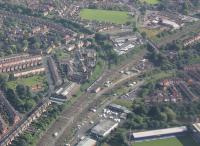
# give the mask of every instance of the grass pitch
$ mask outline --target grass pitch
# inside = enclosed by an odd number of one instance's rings
[[[146,2],[146,3],[154,5],[155,4],[157,4],[161,1],[159,0],[141,0],[141,2]]]
[[[177,137],[164,139],[154,140],[150,141],[138,142],[132,145],[133,146],[199,146],[199,144],[198,144],[193,140],[191,136],[185,136],[183,137]]]
[[[83,19],[90,20],[94,20],[102,22],[108,22],[118,24],[125,24],[125,23],[130,21],[130,15],[129,17],[128,12],[118,11],[105,10],[89,9],[82,9],[80,12],[80,17]]]
[[[45,76],[40,75],[37,75],[33,76],[25,78],[19,78],[13,81],[11,81],[7,82],[7,87],[13,89],[15,89],[18,84],[20,84],[31,87],[36,85],[39,84],[43,86],[43,85],[45,81]]]

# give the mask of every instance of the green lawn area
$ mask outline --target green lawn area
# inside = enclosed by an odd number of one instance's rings
[[[141,0],[141,2],[145,2],[149,4],[154,4],[152,5],[157,4],[161,1],[159,0]]]
[[[183,137],[173,138],[163,139],[155,140],[151,141],[139,142],[132,145],[133,146],[199,146],[199,144],[198,144],[193,140],[191,136],[185,136]]]
[[[41,75],[36,75],[34,76],[33,76],[25,78],[19,78],[13,81],[11,81],[7,82],[7,86],[10,88],[15,89],[18,84],[22,84],[30,87],[33,86],[38,85],[36,84],[41,84],[43,85],[45,81],[45,76]]]
[[[124,106],[131,109],[132,105],[132,101],[123,99],[116,99],[113,103],[123,106]]]
[[[157,34],[158,34],[163,31],[159,29],[150,29],[144,28],[140,28],[140,29],[141,32],[145,32],[146,33],[148,38],[155,40],[157,36]]]
[[[125,23],[130,21],[130,17],[132,17],[128,15],[128,12],[118,11],[105,10],[89,9],[82,9],[80,12],[80,17],[83,19],[90,20],[94,20],[104,22],[109,22],[117,24],[125,24]]]

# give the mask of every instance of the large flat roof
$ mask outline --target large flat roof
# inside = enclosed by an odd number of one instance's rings
[[[194,123],[193,125],[196,131],[197,130],[199,133],[200,131],[200,123]]]
[[[96,140],[91,139],[89,138],[85,138],[85,139],[79,142],[77,146],[95,146],[96,144]]]
[[[141,132],[135,133],[133,133],[133,137],[136,138],[141,138],[155,136],[166,135],[168,134],[179,133],[187,131],[187,127],[186,126],[182,126],[180,127],[168,128],[164,129],[154,130]]]
[[[98,135],[103,136],[108,132],[110,132],[110,130],[111,130],[118,126],[118,123],[110,120],[104,120],[102,121],[94,127],[92,128],[91,132]]]

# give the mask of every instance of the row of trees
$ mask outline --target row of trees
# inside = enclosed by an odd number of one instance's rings
[[[62,111],[63,107],[58,105],[53,105],[45,114],[46,116],[41,117],[36,121],[32,123],[30,127],[36,130],[30,131],[28,131],[23,134],[17,138],[12,142],[11,146],[35,146],[37,144],[38,140],[42,134],[48,127],[57,117],[61,111]]]
[[[17,85],[15,90],[9,88],[5,90],[6,96],[7,98],[14,108],[20,112],[23,113],[30,111],[36,104],[41,97],[40,97],[37,95],[33,95],[29,87],[27,86],[21,85]]]
[[[0,88],[4,91],[7,98],[14,108],[18,111],[22,113],[24,113],[30,111],[36,104],[41,99],[42,95],[40,94],[35,95],[35,94],[32,93],[30,87],[22,85],[23,84],[18,84],[15,89],[10,88],[7,86],[7,82],[11,80],[13,80],[11,76],[13,75],[8,76],[10,75],[7,74],[0,74]]]
[[[135,103],[133,106],[133,110],[132,108],[133,113],[129,114],[128,117],[127,121],[125,122],[123,127],[127,129],[139,129],[137,130],[146,129],[156,129],[169,127],[171,126],[188,125],[195,122],[198,118],[198,116],[200,113],[200,101],[196,101],[196,102],[177,104],[173,103],[167,104],[146,105],[142,103]]]
[[[147,55],[148,59],[157,67],[160,67],[161,71],[162,70],[181,69],[184,66],[195,63],[200,63],[200,45],[199,43],[193,46],[186,48],[182,47],[180,44],[180,42],[173,42],[169,44],[168,44],[160,49],[161,53],[158,53],[154,51],[150,48],[149,47],[150,51]],[[170,52],[173,52],[174,54],[175,55],[171,55]]]

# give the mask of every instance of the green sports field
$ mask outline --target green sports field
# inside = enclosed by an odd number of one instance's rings
[[[89,9],[82,9],[80,12],[80,17],[83,19],[90,20],[94,20],[102,22],[108,22],[118,24],[124,24],[129,21],[130,21],[130,15],[129,17],[128,12],[118,11],[105,10]]]
[[[145,2],[149,4],[154,4],[152,5],[157,4],[161,1],[159,0],[140,0],[141,2]]]
[[[11,81],[7,82],[7,87],[13,89],[15,89],[18,84],[20,84],[31,87],[31,86],[35,86],[35,85],[39,84],[43,86],[43,85],[45,81],[45,76],[41,75],[37,75],[33,76],[25,78],[19,78],[13,81]]]
[[[136,143],[131,146],[198,146],[200,145],[196,143],[192,138],[193,137],[187,136],[182,137],[174,138],[162,139],[149,141],[141,142]]]

